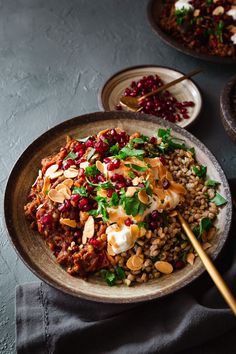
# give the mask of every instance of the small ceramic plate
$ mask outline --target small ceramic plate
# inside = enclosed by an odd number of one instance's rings
[[[227,180],[221,168],[213,155],[201,142],[186,130],[168,122],[153,116],[139,113],[115,112],[95,112],[68,120],[47,131],[32,143],[24,152],[16,163],[11,173],[7,184],[4,203],[6,224],[12,243],[20,257],[35,274],[50,285],[64,292],[74,296],[102,302],[119,303],[127,303],[151,300],[170,294],[192,282],[204,271],[204,267],[198,257],[193,266],[188,265],[182,269],[158,279],[153,279],[146,283],[129,287],[122,285],[110,287],[106,285],[104,281],[96,277],[86,281],[80,278],[69,275],[58,263],[43,238],[36,231],[31,229],[29,221],[24,217],[24,206],[30,189],[40,166],[40,162],[42,158],[56,152],[65,142],[67,134],[74,137],[83,137],[94,134],[107,128],[120,127],[130,134],[138,131],[147,136],[152,136],[160,128],[171,128],[175,136],[185,140],[187,145],[195,148],[197,158],[199,162],[207,167],[208,174],[211,178],[220,182],[219,191],[229,202],[221,209],[216,221],[217,233],[209,250],[210,257],[215,258],[219,253],[227,238],[231,222],[232,212],[232,205],[230,192]]]
[[[188,48],[165,32],[162,29],[159,25],[159,21],[164,3],[164,1],[160,0],[150,0],[147,7],[147,12],[148,20],[152,28],[157,35],[162,40],[168,45],[181,52],[193,57],[204,60],[218,63],[227,64],[236,64],[236,58],[225,57],[221,57],[210,55],[199,53],[192,49]]]
[[[236,75],[235,75],[228,81],[227,81],[222,90],[221,93],[220,99],[221,115],[222,122],[224,126],[226,132],[232,140],[236,143]]]
[[[119,99],[123,94],[125,89],[130,86],[131,82],[140,80],[143,76],[156,75],[160,76],[164,83],[167,83],[176,79],[184,75],[183,73],[174,70],[167,67],[157,66],[138,66],[125,69],[115,74],[110,78],[106,82],[103,86],[99,95],[99,105],[102,110],[109,111],[114,111],[117,104],[119,104]],[[194,101],[194,106],[188,108],[189,119],[184,119],[176,124],[182,127],[186,127],[193,123],[196,120],[200,113],[202,105],[202,100],[200,92],[195,83],[190,79],[181,82],[168,89],[175,98],[179,101]]]

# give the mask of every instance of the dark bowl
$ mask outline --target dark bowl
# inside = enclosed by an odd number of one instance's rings
[[[58,150],[65,142],[66,136],[82,137],[94,134],[104,129],[114,127],[121,127],[129,133],[138,131],[151,137],[159,127],[171,128],[176,137],[184,139],[188,145],[194,147],[199,162],[207,166],[209,175],[213,179],[218,180],[221,184],[219,190],[229,202],[221,211],[217,219],[216,225],[218,232],[208,253],[214,258],[219,254],[227,238],[231,222],[232,208],[231,196],[227,180],[223,171],[210,151],[196,138],[184,129],[154,116],[137,113],[113,112],[97,112],[77,117],[64,122],[47,131],[32,143],[24,152],[16,163],[11,173],[6,187],[4,205],[6,225],[9,233],[9,237],[18,254],[32,272],[50,285],[64,292],[74,296],[102,302],[119,303],[127,303],[143,301],[161,297],[172,293],[190,283],[204,272],[204,268],[198,256],[193,266],[189,265],[178,271],[146,283],[129,287],[122,285],[109,287],[99,278],[94,277],[88,281],[69,275],[58,263],[41,236],[37,232],[32,230],[24,215],[24,206],[31,186],[37,176],[42,158]]]
[[[220,99],[221,117],[222,122],[226,132],[232,140],[236,143],[236,75],[226,82],[221,91]]]
[[[180,42],[173,38],[168,34],[163,31],[159,24],[160,15],[163,7],[163,0],[150,0],[147,7],[147,14],[149,22],[151,26],[154,31],[166,44],[179,51],[187,55],[200,59],[217,63],[228,64],[236,64],[236,58],[221,57],[210,55],[199,53],[193,50],[186,47]]]

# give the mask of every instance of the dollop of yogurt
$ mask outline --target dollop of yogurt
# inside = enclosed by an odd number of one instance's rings
[[[183,9],[188,10],[192,10],[195,8],[190,4],[190,0],[178,0],[175,4],[175,9],[177,10],[181,10]]]
[[[236,33],[234,33],[230,38],[232,42],[236,45]]]
[[[130,228],[123,224],[124,225],[119,226],[116,224],[112,224],[114,225],[109,226],[106,231],[107,235],[107,240],[110,245],[111,245],[113,253],[118,254],[124,252],[133,247],[134,243],[134,241],[131,236],[130,229]]]

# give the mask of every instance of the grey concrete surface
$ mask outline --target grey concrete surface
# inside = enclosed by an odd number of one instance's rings
[[[219,95],[222,85],[236,72],[235,67],[213,64],[200,61],[177,52],[161,42],[150,28],[146,14],[147,0],[103,0],[97,1],[85,0],[3,0],[0,3],[0,162],[0,187],[1,191],[0,234],[0,354],[15,353],[15,320],[14,316],[15,296],[15,285],[22,283],[38,280],[18,258],[8,239],[4,223],[2,204],[5,186],[10,171],[18,157],[34,139],[51,127],[69,118],[85,113],[99,110],[97,100],[99,88],[112,73],[129,66],[144,64],[156,64],[165,65],[187,72],[200,66],[205,72],[195,78],[202,91],[204,104],[202,115],[191,131],[208,146],[215,155],[229,178],[236,177],[236,147],[225,134],[219,115]]]

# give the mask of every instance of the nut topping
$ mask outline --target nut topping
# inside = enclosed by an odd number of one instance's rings
[[[62,203],[64,202],[65,198],[64,194],[62,192],[58,191],[55,189],[51,189],[48,194],[48,196],[53,202]]]
[[[76,228],[77,224],[75,220],[72,220],[68,218],[61,218],[60,221],[61,224],[64,225],[74,228]]]
[[[87,238],[92,238],[94,234],[95,229],[94,224],[94,218],[90,215],[85,223],[83,233],[82,239],[82,243],[85,244],[87,242]]]
[[[163,261],[157,261],[156,263],[155,261],[155,265],[154,263],[156,269],[162,273],[167,274],[169,274],[173,272],[173,267],[169,262]]]
[[[126,264],[127,266],[130,270],[136,271],[141,269],[143,265],[143,258],[139,256],[135,255],[132,256],[128,259]]]

